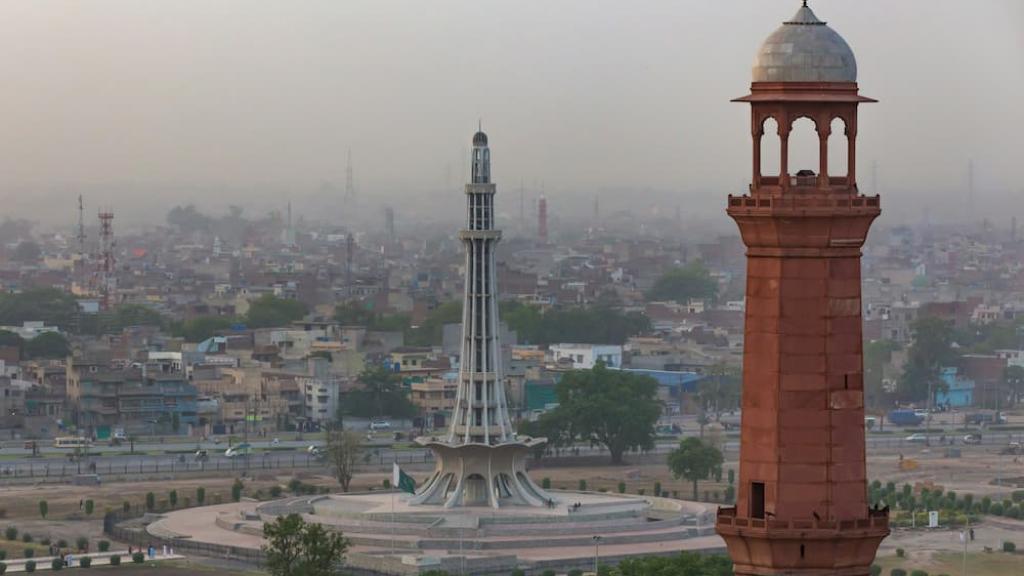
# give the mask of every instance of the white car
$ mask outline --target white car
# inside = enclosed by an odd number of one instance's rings
[[[917,443],[928,443],[928,437],[924,434],[919,433],[915,433],[905,438],[906,442]]]
[[[374,431],[381,430],[386,430],[391,428],[391,423],[386,420],[376,420],[370,422],[370,430]]]

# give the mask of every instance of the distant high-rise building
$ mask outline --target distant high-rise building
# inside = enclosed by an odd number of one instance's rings
[[[879,197],[861,195],[857,187],[856,148],[859,103],[874,102],[858,93],[856,59],[846,42],[803,4],[796,15],[766,39],[755,62],[750,94],[736,100],[751,104],[754,170],[749,195],[729,196],[727,212],[736,222],[747,249],[747,269],[739,478],[735,507],[719,509],[716,529],[726,542],[737,576],[868,576],[880,542],[889,534],[888,510],[868,508],[864,426],[864,388],[861,304],[861,250],[873,220],[880,214]],[[795,120],[806,117],[818,126],[819,166],[789,167],[788,142]],[[780,174],[761,174],[761,141],[769,118],[778,123],[781,142]],[[834,152],[827,145],[834,120],[844,123],[846,144]],[[846,154],[846,174],[829,174],[828,154]]]
[[[538,218],[537,233],[539,241],[545,244],[548,240],[548,231],[547,204],[546,197],[542,194],[538,200],[538,210],[537,214]]]

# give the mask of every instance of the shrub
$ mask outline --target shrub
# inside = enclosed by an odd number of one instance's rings
[[[206,492],[204,487],[198,487],[196,490],[196,501],[199,506],[203,505],[205,500]]]
[[[897,557],[902,558],[906,557],[905,556],[905,550],[902,548],[898,548],[897,547],[896,552]]]
[[[2,561],[6,560],[7,555],[7,551],[2,549],[0,549],[0,561]]]
[[[90,568],[91,564],[92,558],[87,556],[83,556],[79,561],[79,566],[82,568]]]
[[[51,539],[48,537],[44,537],[39,540],[40,544],[44,546],[49,546],[51,543]]]
[[[1002,551],[1009,553],[1014,553],[1016,549],[1015,543],[1011,541],[1004,541],[1002,544]]]
[[[234,502],[239,502],[242,496],[242,492],[244,488],[244,485],[241,480],[236,478],[231,488],[231,492],[232,498]]]
[[[29,543],[33,542],[33,537],[30,533],[26,532],[22,534],[22,541],[25,543]]]
[[[145,560],[145,554],[142,552],[136,552],[132,554],[132,562],[138,564],[142,564]]]
[[[881,576],[883,570],[881,566],[874,564],[870,566],[870,576]]]
[[[63,569],[64,565],[63,559],[59,558],[54,558],[51,562],[51,570],[59,570]]]
[[[893,568],[890,572],[890,576],[907,576],[907,571],[901,568]]]
[[[85,507],[84,505],[86,515],[92,515],[94,511],[95,505],[94,501],[91,499],[85,500]]]
[[[644,488],[640,488],[637,490],[637,494],[643,496],[641,495],[645,495],[645,490]]]
[[[1,562],[0,563],[0,575],[4,574],[5,573],[7,569],[7,565],[5,563]]]
[[[1014,502],[1024,502],[1024,490],[1016,490],[1011,493],[1011,497]]]
[[[112,566],[119,566],[121,562],[121,556],[116,554],[111,556],[109,560],[109,564]]]
[[[1003,505],[997,502],[990,505],[989,512],[992,515],[998,516],[1002,515],[1003,511]]]
[[[127,514],[131,512],[131,506],[130,502],[126,501],[124,501],[122,505],[122,509],[125,514]]]
[[[36,568],[36,562],[33,560],[31,560],[25,563],[25,571],[28,572],[34,572]]]
[[[282,488],[278,485],[274,485],[269,490],[270,496],[276,498],[280,497],[282,493]]]
[[[8,526],[5,530],[5,536],[8,541],[13,541],[17,539],[18,533],[18,529],[13,526]]]
[[[583,571],[579,569],[572,569],[574,570],[570,570],[567,574],[567,576],[583,576]]]
[[[542,572],[542,576],[556,576],[556,572],[553,570],[549,569]]]
[[[735,493],[735,487],[731,485],[727,486],[724,492],[724,498],[727,503],[732,503],[734,499]]]
[[[1014,519],[1019,519],[1021,516],[1021,508],[1019,505],[1015,505],[1005,510],[1005,516]]]
[[[297,494],[301,492],[302,487],[303,483],[298,478],[294,478],[288,482],[288,489],[292,492]]]
[[[57,547],[63,549],[68,547],[68,543],[67,540],[63,539],[59,539],[57,542]]]
[[[510,574],[510,576],[526,576],[524,570],[518,568],[513,570]]]
[[[30,547],[26,547],[23,551],[23,557],[26,558],[33,558],[35,553],[35,549]]]
[[[168,500],[171,508],[176,508],[178,500],[178,494],[176,490],[170,490],[168,496]]]
[[[983,514],[989,513],[990,508],[992,504],[991,498],[987,496],[982,498],[980,505],[980,509]]]
[[[653,491],[654,496],[661,496],[662,490],[662,486],[660,482],[661,481],[656,481],[654,485],[654,493]]]
[[[580,479],[578,482],[578,490],[581,491],[586,491],[587,489],[587,481],[584,479]]]
[[[147,492],[145,499],[145,504],[147,511],[152,512],[155,508],[155,494],[152,492]]]
[[[729,484],[734,484],[735,480],[735,470],[730,468],[727,472],[727,480]],[[881,483],[876,480],[876,481],[874,482],[878,483],[879,488]]]
[[[81,536],[76,539],[76,546],[79,551],[87,551],[89,546],[89,541],[87,537]]]
[[[542,488],[546,490],[551,488],[551,482],[550,478],[546,477],[545,476],[542,480]]]
[[[110,542],[106,540],[100,540],[97,544],[97,548],[99,552],[108,552],[110,548]]]
[[[45,500],[40,500],[38,504],[39,513],[42,518],[45,519],[48,513],[48,502]]]
[[[626,492],[626,483],[621,481],[620,481],[617,486],[618,493],[623,494]]]
[[[911,571],[910,576],[928,576],[928,572],[923,570],[918,569]]]

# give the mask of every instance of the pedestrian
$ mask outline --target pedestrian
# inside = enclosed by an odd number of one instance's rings
[[[975,539],[975,532],[974,528],[970,528],[969,531],[970,541],[972,541],[972,543]]]

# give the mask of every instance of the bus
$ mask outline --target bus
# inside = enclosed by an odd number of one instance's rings
[[[80,449],[89,448],[91,445],[91,441],[84,437],[59,437],[54,440],[54,447],[60,449]]]

